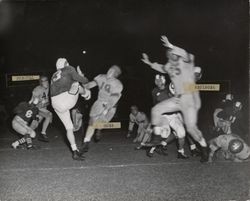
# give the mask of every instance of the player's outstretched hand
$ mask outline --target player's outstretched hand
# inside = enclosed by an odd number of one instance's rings
[[[142,54],[142,60],[141,58],[142,62],[144,62],[146,64],[151,65],[151,63],[147,54],[145,53]]]
[[[168,38],[164,35],[162,36],[161,37],[161,41],[162,41],[164,46],[169,48],[173,48],[173,45],[169,42]]]
[[[80,76],[84,77],[84,75],[81,70],[79,65],[78,67],[77,65],[77,72]]]

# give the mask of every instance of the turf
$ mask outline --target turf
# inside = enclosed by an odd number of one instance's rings
[[[224,161],[217,161],[213,163],[205,164],[201,164],[198,158],[194,157],[187,160],[176,159],[176,147],[174,143],[170,145],[168,150],[169,156],[162,156],[155,154],[153,158],[149,158],[145,155],[145,151],[135,151],[132,139],[125,139],[125,133],[121,131],[114,132],[110,131],[104,133],[101,142],[97,143],[92,143],[89,151],[86,155],[86,160],[82,162],[72,160],[70,150],[64,141],[60,131],[56,129],[49,129],[50,143],[33,142],[41,146],[40,150],[14,150],[9,147],[11,143],[17,137],[7,131],[1,135],[0,142],[0,184],[0,201],[41,201],[46,200],[57,201],[55,200],[72,201],[76,200],[83,201],[125,201],[129,200],[134,201],[138,200],[145,201],[161,200],[168,201],[227,201],[231,200],[244,201],[250,198],[250,175],[249,168],[250,162],[239,163],[235,163]],[[78,143],[80,140],[80,134],[76,134]]]

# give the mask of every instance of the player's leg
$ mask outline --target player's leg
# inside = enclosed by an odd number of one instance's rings
[[[19,147],[18,146],[25,143],[26,142],[28,150],[33,148],[32,138],[35,138],[36,134],[34,130],[28,126],[27,126],[26,122],[22,119],[20,117],[16,116],[12,122],[12,126],[15,131],[24,136],[24,137],[12,143],[12,147],[15,149]]]
[[[42,109],[39,109],[39,116],[43,117],[45,119],[43,123],[41,134],[40,134],[38,139],[41,141],[48,142],[49,142],[49,140],[46,134],[47,129],[49,125],[52,121],[52,119],[53,117],[51,112],[44,108],[40,108]]]
[[[73,131],[73,124],[70,115],[70,111],[68,110],[62,113],[55,110],[58,116],[64,125],[66,130],[66,135],[71,147],[73,154],[73,159],[76,160],[84,160],[84,157],[80,154],[76,144],[75,137]]]
[[[159,128],[156,128],[162,126],[160,125],[162,121],[162,115],[165,113],[179,111],[180,109],[178,101],[178,99],[174,97],[167,100],[161,102],[154,106],[151,111],[151,121],[153,128],[153,130],[154,134],[158,135],[160,134],[156,132],[160,130]]]
[[[186,141],[187,139],[190,149],[192,157],[193,156],[199,156],[200,154],[199,150],[198,150],[196,145],[194,141],[190,135],[188,133],[186,136]]]
[[[213,157],[216,151],[220,148],[217,144],[217,138],[215,138],[209,141],[209,153],[208,162],[213,162]]]
[[[221,108],[217,108],[217,110],[216,108],[213,114],[214,128],[213,126],[214,131],[218,132],[220,129],[220,125],[219,127],[220,124],[219,123],[220,119],[217,117],[218,113],[222,111],[222,109]]]
[[[185,129],[182,122],[180,121],[176,115],[172,115],[170,123],[170,126],[174,132],[178,140],[178,153],[177,158],[184,159],[188,159],[188,157],[185,153],[184,148],[185,142],[185,138],[186,134]]]
[[[201,145],[202,154],[201,157],[201,162],[206,162],[208,159],[208,153],[207,144],[205,139],[202,134],[202,132],[198,129],[197,124],[197,111],[194,107],[190,106],[188,107],[184,107],[186,108],[182,110],[182,112],[187,131],[193,138],[196,141]]]

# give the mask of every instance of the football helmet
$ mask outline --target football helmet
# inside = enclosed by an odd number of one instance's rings
[[[240,153],[243,149],[244,145],[242,141],[239,139],[234,139],[230,141],[228,147],[229,152],[233,154],[235,154]]]

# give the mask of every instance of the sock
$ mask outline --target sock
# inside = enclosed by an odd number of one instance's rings
[[[157,147],[152,147],[149,152],[150,153],[154,153],[154,152],[156,148]]]
[[[204,138],[202,138],[199,142],[202,147],[207,147],[207,144]]]
[[[26,134],[24,138],[25,138],[27,145],[28,148],[31,148],[32,146],[32,140],[29,134]]]
[[[178,152],[182,154],[184,154],[184,149],[179,149]]]
[[[196,148],[196,146],[197,145],[194,144],[190,145],[190,149],[193,150],[197,149]]]
[[[163,141],[161,141],[161,145],[165,147],[166,145],[167,147],[167,142]]]
[[[76,144],[72,144],[71,147],[72,151],[74,151],[78,150]]]
[[[45,134],[47,133],[42,131],[41,134],[43,135],[47,135]]]
[[[20,144],[24,144],[26,141],[24,137],[15,142],[19,143],[17,144],[19,145]]]

